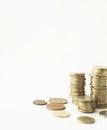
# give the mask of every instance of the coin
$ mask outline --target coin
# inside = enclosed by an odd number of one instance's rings
[[[74,77],[85,77],[85,74],[81,72],[73,72],[69,74],[71,75],[69,76]]]
[[[82,81],[81,80],[79,81],[73,81],[71,78],[71,86],[75,85],[76,86],[81,87],[85,85],[86,84],[85,81],[80,82]]]
[[[77,118],[78,121],[85,124],[90,124],[95,122],[95,119],[91,117],[87,116],[81,116]]]
[[[64,110],[65,108],[64,104],[52,103],[48,104],[46,106],[47,109],[52,110]]]
[[[84,96],[85,94],[85,92],[74,92],[76,93],[71,93],[72,98],[73,97],[80,96]]]
[[[97,75],[91,74],[90,73],[91,77],[92,80],[92,78],[97,79],[106,80],[107,78],[106,76]]]
[[[96,75],[104,76],[107,75],[107,67],[105,66],[94,66],[93,69],[92,73]]]
[[[96,110],[92,109],[85,110],[78,107],[78,111],[84,113],[92,113]]]
[[[103,117],[107,117],[107,110],[103,111],[100,111],[99,114],[105,116]]]
[[[81,96],[77,99],[82,102],[82,101],[85,102],[85,101],[88,102],[93,101],[93,100],[90,96],[86,95],[85,96]]]
[[[35,100],[34,99],[33,104],[38,105],[46,105],[48,103],[46,101],[42,100]]]
[[[107,104],[98,104],[96,105],[98,109],[101,109],[104,108],[102,109],[107,108]]]
[[[70,89],[70,91],[73,93],[77,93],[75,92],[79,93],[78,92],[80,93],[85,92],[85,88],[83,87],[81,88],[76,86],[76,87],[71,86]]]
[[[53,116],[61,118],[66,118],[70,116],[70,113],[64,110],[60,111],[54,111],[52,114]]]
[[[49,101],[49,103],[55,103],[64,104],[68,103],[67,99],[61,98],[50,98]]]

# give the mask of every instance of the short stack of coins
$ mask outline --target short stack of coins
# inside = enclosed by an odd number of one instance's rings
[[[93,69],[92,73],[91,74],[91,84],[90,82],[91,90],[91,97],[95,100],[96,104],[96,107],[99,108],[107,108],[107,67],[99,66],[95,66]]]
[[[71,80],[70,91],[70,95],[72,98],[72,103],[76,105],[78,104],[78,101],[77,100],[79,96],[84,96],[85,94],[85,79],[86,81],[85,74],[83,73],[71,73],[70,76]]]
[[[81,96],[79,97],[78,98],[78,111],[86,113],[90,113],[94,112],[96,108],[95,101],[89,96]]]

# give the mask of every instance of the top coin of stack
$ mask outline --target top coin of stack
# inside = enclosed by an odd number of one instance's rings
[[[93,97],[96,102],[96,107],[99,108],[106,108],[107,106],[107,67],[99,66],[94,66],[93,71],[91,73],[91,84],[90,82],[91,88],[91,93],[92,99]]]
[[[50,110],[56,110],[54,111],[59,110],[64,110],[66,108],[64,104],[67,104],[68,103],[67,99],[63,98],[50,98],[49,100],[49,104],[46,105],[46,108]]]
[[[92,74],[98,76],[104,76],[104,78],[107,74],[107,67],[105,66],[94,66],[93,69]]]
[[[70,91],[70,95],[72,98],[72,103],[76,105],[77,105],[77,100],[78,96],[82,96],[85,95],[85,79],[86,81],[85,74],[83,73],[72,73],[70,74],[71,80]]]

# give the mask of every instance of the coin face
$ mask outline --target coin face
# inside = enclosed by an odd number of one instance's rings
[[[65,108],[64,104],[52,103],[48,104],[46,106],[47,109],[52,110],[64,110]]]
[[[90,124],[95,122],[95,119],[91,117],[87,116],[81,116],[77,118],[78,121],[85,124]]]
[[[100,111],[99,114],[105,116],[103,117],[107,117],[107,110],[103,111]]]
[[[33,104],[38,105],[46,105],[48,103],[46,101],[42,100],[35,100],[34,99]]]
[[[53,116],[61,118],[66,118],[70,116],[70,113],[64,110],[60,111],[54,111],[52,114]]]
[[[80,72],[78,73],[72,72],[74,73],[70,73],[70,76],[76,78],[81,78],[85,79],[85,74]]]
[[[65,99],[63,98],[62,98],[50,98],[49,101],[49,103],[54,103],[65,104],[69,102]]]

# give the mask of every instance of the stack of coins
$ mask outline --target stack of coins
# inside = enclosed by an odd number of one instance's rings
[[[89,96],[82,96],[78,98],[78,110],[81,112],[90,113],[95,111],[96,106],[95,105],[95,101]]]
[[[93,69],[93,71],[91,73],[91,84],[90,82],[91,90],[91,95],[93,99],[94,99],[96,103],[96,107],[99,108],[107,108],[107,67],[97,66],[96,65]]]
[[[79,96],[81,96],[85,95],[85,79],[86,81],[85,74],[83,73],[71,73],[70,76],[71,80],[70,91],[70,95],[72,98],[72,103],[76,105],[78,104],[78,101],[77,100]]]
[[[47,109],[56,111],[59,110],[57,111],[62,110],[66,109],[65,104],[69,103],[68,102],[67,99],[61,98],[51,98],[50,97],[49,102],[46,106]]]

